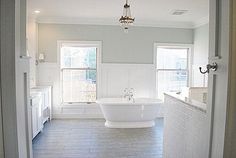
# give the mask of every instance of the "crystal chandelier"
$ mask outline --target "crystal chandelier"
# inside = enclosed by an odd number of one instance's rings
[[[136,18],[132,18],[131,16],[130,5],[128,4],[128,0],[126,0],[126,4],[124,5],[123,14],[119,20],[119,23],[120,21],[122,27],[123,27],[125,32],[128,32],[128,29],[130,25],[132,25],[135,19]]]

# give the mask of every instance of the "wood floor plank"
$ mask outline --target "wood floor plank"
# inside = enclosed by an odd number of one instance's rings
[[[163,119],[156,119],[156,126],[152,128],[130,129],[111,129],[104,127],[104,119],[82,119],[80,120],[53,120],[49,123],[46,124],[44,129],[33,141],[33,148],[34,158],[162,158],[163,146]]]

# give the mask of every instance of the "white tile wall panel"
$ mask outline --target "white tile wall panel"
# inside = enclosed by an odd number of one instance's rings
[[[171,97],[165,96],[165,101],[164,105],[166,106],[165,112],[164,123],[164,158],[203,158],[207,157],[207,147],[206,149],[207,140],[206,136],[207,126],[206,113],[193,108],[186,104]]]

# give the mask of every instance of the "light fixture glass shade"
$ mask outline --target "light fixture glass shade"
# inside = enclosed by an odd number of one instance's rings
[[[128,32],[128,30],[129,26],[133,24],[134,20],[134,18],[132,18],[131,14],[130,5],[129,5],[127,0],[126,0],[126,4],[124,5],[123,14],[119,20],[119,23],[120,21],[122,27],[126,30],[123,31]]]
[[[38,58],[40,62],[44,62],[45,58],[45,55],[42,53],[40,53],[38,57]]]

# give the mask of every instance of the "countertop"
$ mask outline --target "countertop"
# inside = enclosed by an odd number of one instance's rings
[[[183,96],[179,94],[177,94],[174,92],[170,92],[163,94],[166,95],[182,102],[189,106],[205,113],[206,113],[207,107],[208,106],[204,103],[194,100],[191,99]]]

